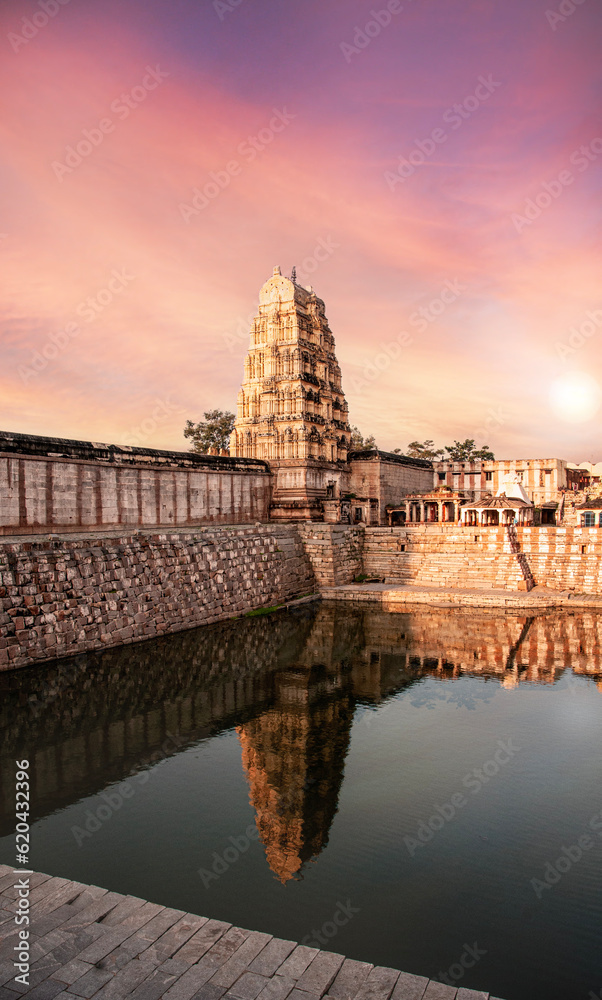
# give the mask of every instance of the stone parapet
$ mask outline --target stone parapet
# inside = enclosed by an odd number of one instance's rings
[[[144,526],[171,528],[186,525],[246,523],[268,520],[271,494],[271,476],[266,463],[253,460],[137,449],[125,449],[113,446],[0,433],[0,535],[37,534],[122,527],[125,531]]]

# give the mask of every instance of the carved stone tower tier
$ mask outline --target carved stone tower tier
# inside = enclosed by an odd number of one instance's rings
[[[259,312],[252,325],[235,427],[230,440],[230,454],[239,457],[259,458],[268,461],[274,473],[274,489],[271,516],[277,519],[323,519],[323,500],[338,498],[348,487],[347,455],[351,436],[348,420],[348,408],[342,389],[340,369],[334,351],[334,339],[327,322],[324,304],[311,289],[305,289],[281,274],[280,267],[275,267],[273,275],[260,290]]]

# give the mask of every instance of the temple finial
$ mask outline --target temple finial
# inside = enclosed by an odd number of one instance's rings
[[[293,266],[290,279],[295,285],[297,283],[297,279],[296,266]]]

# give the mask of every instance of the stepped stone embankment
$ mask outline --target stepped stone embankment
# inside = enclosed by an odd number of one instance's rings
[[[168,534],[141,533],[127,536],[23,540],[0,543],[0,670],[144,639],[228,618],[315,592],[313,569],[294,525],[258,525],[253,527],[207,528]]]

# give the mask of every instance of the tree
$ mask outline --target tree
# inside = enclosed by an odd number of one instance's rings
[[[414,441],[409,444],[407,450],[408,457],[425,459],[429,460],[441,458],[445,449],[442,448],[436,449],[432,440],[429,439],[423,442]]]
[[[483,445],[481,449],[476,449],[475,443],[474,439],[465,439],[464,442],[455,441],[451,446],[445,446],[445,450],[448,454],[449,459],[456,461],[494,460],[494,455],[490,450],[488,445]]]
[[[351,429],[351,437],[350,450],[356,451],[365,450],[376,449],[377,445],[374,436],[371,435],[364,439],[363,435],[357,427],[353,426]]]
[[[198,453],[207,453],[212,447],[221,450],[228,450],[229,442],[229,437],[234,427],[235,417],[233,413],[216,409],[204,413],[205,421],[194,424],[191,420],[187,420],[183,433],[185,438],[191,439],[192,443],[191,450]]]

